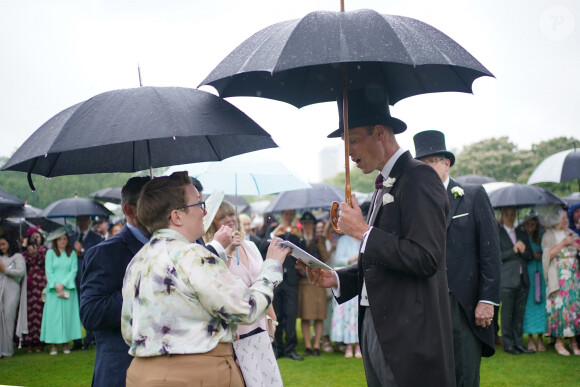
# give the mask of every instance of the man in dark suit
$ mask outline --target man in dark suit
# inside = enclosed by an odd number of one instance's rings
[[[332,287],[339,304],[359,295],[359,336],[368,386],[455,386],[451,322],[445,261],[446,216],[448,212],[448,199],[440,178],[431,167],[411,157],[410,153],[399,147],[394,135],[404,131],[407,125],[389,115],[387,95],[379,87],[349,92],[349,155],[364,174],[379,170],[369,216],[364,220],[356,200],[352,200],[352,208],[341,202],[338,226],[345,234],[362,241],[358,264],[335,272],[322,270],[306,270],[313,283],[325,287]],[[343,136],[342,105],[342,99],[338,103],[340,114],[340,128],[328,137]]]
[[[277,358],[285,356],[293,360],[302,361],[303,357],[297,354],[295,349],[297,344],[296,326],[298,294],[298,276],[296,266],[296,259],[290,255],[284,262],[283,267],[283,281],[274,291],[274,298],[272,303],[279,323],[275,333],[274,349]],[[281,214],[282,220],[278,225],[266,233],[271,237],[278,237],[287,240],[304,249],[305,246],[301,231],[295,224],[296,210],[284,210]],[[283,336],[285,332],[285,341]]]
[[[485,190],[481,185],[467,185],[461,186],[449,176],[449,170],[455,161],[455,156],[446,149],[444,134],[438,131],[431,130],[418,133],[414,137],[416,158],[428,164],[436,170],[446,188],[450,207],[447,219],[446,261],[452,324],[455,361],[456,386],[479,386],[481,356],[489,357],[495,353],[494,336],[492,321],[494,314],[494,306],[499,306],[500,298],[500,256],[499,241],[493,209]]]
[[[501,272],[501,318],[502,340],[505,352],[515,355],[523,353],[530,354],[536,353],[523,346],[523,321],[525,308],[529,287],[529,279],[527,269],[527,262],[533,258],[527,235],[521,228],[515,228],[516,207],[502,207],[501,212],[499,230],[499,237],[502,263]]]
[[[78,268],[75,283],[80,295],[80,291],[81,275],[83,271],[85,253],[91,248],[104,241],[104,237],[97,233],[91,229],[91,220],[89,216],[83,215],[76,218],[77,231],[71,235],[71,240],[78,258]],[[74,340],[71,350],[88,349],[94,344],[95,340],[93,332],[85,326],[86,333],[83,344],[82,339]]]
[[[122,189],[122,207],[127,222],[121,231],[116,235],[86,252],[84,270],[82,274],[81,286],[80,309],[81,320],[86,329],[94,330],[97,343],[97,348],[92,386],[125,386],[126,372],[133,358],[128,352],[129,348],[122,337],[121,330],[122,285],[126,267],[133,257],[148,240],[148,234],[138,221],[136,215],[137,198],[142,187],[149,181],[149,177],[134,177],[129,179]]]

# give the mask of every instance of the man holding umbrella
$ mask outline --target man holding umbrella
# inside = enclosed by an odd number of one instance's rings
[[[306,270],[310,279],[317,286],[332,287],[338,302],[342,303],[359,294],[359,334],[368,386],[415,386],[420,385],[455,386],[453,347],[445,258],[446,217],[449,205],[446,193],[440,178],[431,167],[412,158],[410,154],[399,147],[394,135],[404,131],[407,125],[389,115],[387,94],[381,88],[368,88],[363,90],[349,92],[348,116],[350,143],[350,157],[365,174],[378,170],[371,210],[365,222],[355,199],[352,208],[341,202],[338,225],[345,234],[362,241],[357,265],[334,272],[323,270]],[[328,137],[342,136],[342,119],[339,128]],[[339,111],[342,118],[342,100],[338,101]]]
[[[494,333],[493,328],[494,306],[499,306],[500,298],[500,254],[499,241],[493,209],[485,190],[481,185],[466,184],[462,186],[449,176],[449,170],[456,160],[454,154],[446,150],[444,133],[433,130],[427,130],[414,135],[415,152],[416,158],[428,164],[437,171],[447,191],[450,207],[447,222],[446,260],[455,358],[455,372],[457,386],[479,386],[481,356],[491,357],[495,352]]]

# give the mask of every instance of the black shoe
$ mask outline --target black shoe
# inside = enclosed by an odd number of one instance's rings
[[[320,349],[314,349],[313,354],[313,356],[317,357],[320,356],[321,352],[320,354]]]
[[[522,353],[527,354],[533,354],[536,352],[532,350],[530,350],[520,345],[513,347]]]
[[[304,356],[308,356],[312,355],[312,350],[310,348],[306,348],[304,352]]]
[[[287,353],[286,356],[287,357],[293,360],[301,361],[305,359],[303,357],[298,355],[295,351],[291,351]]]
[[[515,347],[509,346],[504,348],[504,352],[509,353],[514,355],[518,355],[521,354],[521,351]]]
[[[92,348],[92,345],[89,343],[85,344],[82,345],[82,350],[88,350]]]
[[[70,349],[72,351],[77,351],[83,349],[82,345],[79,343],[80,344],[75,343]]]

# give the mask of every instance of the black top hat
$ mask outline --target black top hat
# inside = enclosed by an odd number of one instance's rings
[[[376,125],[383,125],[391,127],[396,135],[405,131],[407,127],[405,122],[390,116],[388,96],[385,90],[381,88],[372,86],[361,90],[353,90],[348,92],[348,124],[350,130],[361,126]],[[342,96],[337,99],[339,115],[339,128],[328,135],[329,138],[336,137],[340,137],[344,130],[343,119],[343,98]]]
[[[312,213],[307,211],[301,216],[300,221],[301,222],[309,221],[312,222],[316,222],[316,219]]]
[[[454,154],[446,150],[445,137],[442,132],[434,130],[428,130],[416,134],[413,138],[415,147],[416,159],[420,159],[426,157],[434,155],[442,155],[450,160],[450,166],[454,166],[455,158]]]

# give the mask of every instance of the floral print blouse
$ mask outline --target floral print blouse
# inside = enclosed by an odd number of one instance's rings
[[[205,353],[215,348],[219,342],[234,342],[237,326],[241,323],[250,324],[265,316],[272,301],[274,288],[283,280],[282,263],[271,259],[264,260],[260,274],[249,288],[239,277],[230,273],[225,262],[210,252],[203,246],[189,242],[182,234],[170,229],[162,229],[154,232],[149,242],[140,250],[127,267],[122,290],[123,300],[121,324],[123,338],[130,347],[129,352],[132,356],[145,357],[173,354],[184,354]]]

